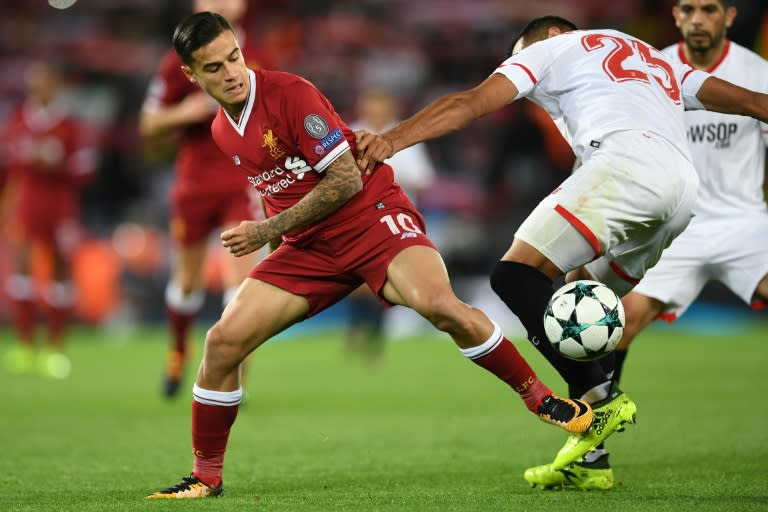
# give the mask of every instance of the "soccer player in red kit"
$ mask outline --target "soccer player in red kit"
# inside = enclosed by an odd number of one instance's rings
[[[64,354],[64,336],[75,298],[71,272],[72,259],[79,240],[79,208],[81,187],[92,177],[94,169],[94,151],[85,144],[85,134],[81,124],[67,113],[60,94],[64,77],[51,63],[35,62],[26,71],[27,98],[11,115],[0,138],[3,148],[9,207],[8,239],[12,250],[12,271],[5,284],[10,306],[12,324],[20,342],[4,355],[7,368],[14,373],[25,373],[36,368],[42,373],[53,378],[63,378],[69,375],[70,363]],[[32,251],[35,246],[43,247],[52,257],[52,278],[42,287],[36,284],[31,274]],[[39,313],[44,313],[47,330],[47,347],[37,353],[34,332]]]
[[[171,193],[171,210],[170,233],[175,251],[172,274],[165,291],[166,313],[170,327],[171,341],[164,380],[164,394],[172,398],[178,393],[188,355],[187,347],[189,332],[203,305],[205,295],[202,270],[207,253],[209,236],[214,230],[232,227],[243,219],[264,218],[258,196],[236,173],[228,172],[233,163],[224,156],[211,139],[210,124],[217,107],[216,103],[195,84],[188,81],[180,70],[182,62],[172,48],[162,58],[158,72],[151,82],[140,116],[140,131],[146,137],[155,137],[173,131],[178,137],[178,152],[176,157],[174,182]],[[229,302],[254,262],[248,258],[236,258],[227,255],[222,259],[223,306]],[[245,0],[194,0],[194,12],[211,11],[218,12],[236,24],[243,18],[247,7]],[[264,59],[241,28],[237,28],[237,36],[241,45],[247,44],[250,68],[261,68]]]
[[[216,324],[207,332],[204,355],[193,390],[192,416],[193,472],[178,484],[152,494],[148,498],[200,498],[221,496],[224,453],[242,396],[239,368],[245,357],[272,336],[334,304],[362,284],[367,284],[385,304],[400,304],[414,309],[455,341],[463,355],[501,379],[520,394],[527,408],[547,422],[573,432],[585,432],[592,423],[592,411],[583,401],[558,398],[540,380],[497,325],[482,312],[461,302],[453,293],[443,261],[426,235],[423,219],[393,179],[393,169],[384,163],[374,174],[362,177],[354,158],[355,136],[323,95],[310,82],[290,73],[248,69],[229,23],[219,15],[210,12],[194,14],[177,26],[173,45],[184,63],[184,73],[221,104],[212,126],[213,139],[261,194],[269,217],[263,221],[247,221],[221,234],[223,245],[239,258],[282,236],[282,244],[253,269]]]

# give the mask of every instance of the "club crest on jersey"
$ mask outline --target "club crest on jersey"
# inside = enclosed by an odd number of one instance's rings
[[[280,158],[285,154],[285,150],[279,147],[279,142],[277,138],[273,133],[271,129],[268,129],[263,136],[263,143],[262,147],[268,148],[269,154],[274,160]]]
[[[234,155],[233,157],[232,155],[232,160],[236,166],[239,166],[241,163],[240,157],[238,155]]]
[[[321,139],[327,135],[329,131],[326,121],[320,116],[316,114],[310,114],[305,117],[303,121],[305,129],[310,136],[317,139]]]

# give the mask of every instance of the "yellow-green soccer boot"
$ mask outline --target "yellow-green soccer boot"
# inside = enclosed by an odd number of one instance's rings
[[[556,456],[552,463],[553,469],[562,469],[579,460],[588,452],[594,449],[615,432],[623,430],[626,424],[635,423],[636,419],[637,406],[627,395],[614,387],[606,398],[592,405],[594,418],[591,427],[584,433],[571,435]]]
[[[539,487],[543,489],[562,489],[571,488],[583,490],[610,490],[614,484],[614,479],[612,470],[608,464],[608,455],[607,453],[592,463],[576,462],[560,470],[555,469],[551,463],[526,469],[524,479],[533,487]]]

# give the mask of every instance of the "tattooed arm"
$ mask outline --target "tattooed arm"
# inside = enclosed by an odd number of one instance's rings
[[[235,256],[242,256],[257,250],[270,241],[279,238],[283,235],[321,220],[338,209],[362,189],[361,175],[351,151],[347,151],[341,155],[326,169],[322,180],[305,196],[293,206],[264,221],[244,221],[238,226],[222,233],[221,237],[223,245]]]

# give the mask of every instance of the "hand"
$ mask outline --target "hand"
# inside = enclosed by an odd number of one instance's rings
[[[223,232],[220,237],[223,245],[233,256],[240,257],[249,254],[259,249],[271,240],[271,236],[266,221],[242,221],[239,225]]]
[[[359,130],[355,132],[357,144],[356,146],[358,167],[367,174],[370,174],[376,166],[394,154],[394,146],[391,140],[385,136],[371,133],[364,130]]]

